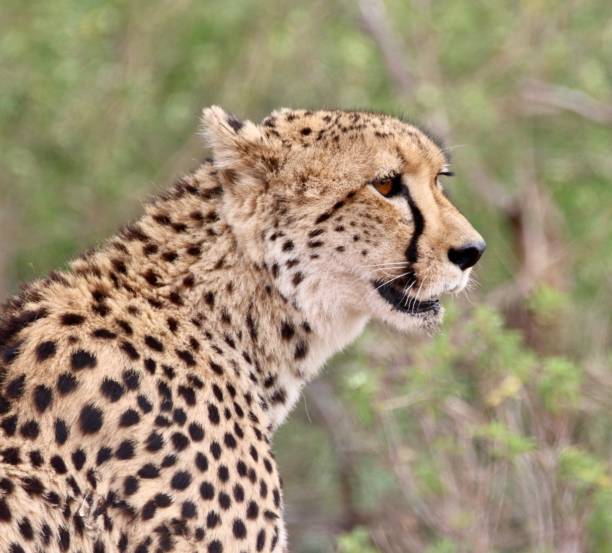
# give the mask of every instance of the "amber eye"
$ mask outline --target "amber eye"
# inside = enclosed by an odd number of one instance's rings
[[[396,195],[400,193],[402,188],[402,182],[400,174],[392,176],[386,177],[372,182],[372,186],[382,195],[388,198]]]

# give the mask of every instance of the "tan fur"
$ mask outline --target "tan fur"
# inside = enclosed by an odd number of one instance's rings
[[[406,273],[406,250],[415,229],[414,215],[404,198],[383,198],[369,183],[393,172],[401,173],[413,200],[426,219],[418,244],[418,260],[410,266],[420,287],[408,291],[413,302],[465,287],[469,274],[448,261],[447,249],[481,238],[441,193],[437,176],[448,164],[442,151],[419,129],[384,115],[334,111],[279,110],[258,125],[239,122],[215,106],[204,111],[204,135],[215,157],[148,205],[143,216],[99,249],[72,262],[69,269],[34,283],[7,304],[0,328],[0,552],[202,551],[216,552],[286,551],[280,484],[270,445],[272,435],[296,401],[302,387],[334,353],[352,341],[373,316],[403,329],[428,328],[438,324],[442,311],[413,314],[396,309],[381,297],[373,283]]]

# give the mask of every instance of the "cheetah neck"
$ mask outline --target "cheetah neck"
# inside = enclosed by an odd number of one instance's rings
[[[308,287],[300,287],[302,297],[285,292],[266,267],[253,262],[239,248],[232,230],[224,220],[222,206],[222,191],[217,182],[212,167],[204,165],[194,174],[181,180],[169,191],[149,204],[143,217],[133,225],[125,229],[93,257],[84,257],[73,264],[73,273],[86,276],[95,283],[95,271],[109,272],[115,290],[97,290],[102,299],[98,305],[105,306],[105,296],[124,295],[129,309],[140,303],[167,317],[164,323],[171,332],[187,332],[199,341],[203,337],[218,357],[229,363],[226,374],[256,399],[267,414],[269,430],[274,430],[281,424],[299,397],[303,385],[316,375],[328,358],[355,338],[363,329],[366,319],[362,316],[334,308],[332,296],[319,302],[308,301]],[[313,276],[309,285],[317,288],[317,279]],[[94,297],[97,287],[89,286]]]

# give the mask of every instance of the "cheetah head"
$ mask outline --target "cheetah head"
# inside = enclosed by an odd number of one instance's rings
[[[253,261],[270,271],[280,292],[299,306],[311,310],[310,315],[331,322],[339,313],[383,320],[402,330],[437,327],[444,314],[439,299],[442,294],[464,290],[472,269],[486,248],[483,239],[445,195],[441,182],[443,176],[452,174],[445,153],[432,139],[416,127],[386,115],[360,112],[288,110],[275,111],[258,125],[248,121],[240,121],[216,106],[204,110],[204,133],[213,152],[215,165],[225,188],[224,210],[238,241]]]

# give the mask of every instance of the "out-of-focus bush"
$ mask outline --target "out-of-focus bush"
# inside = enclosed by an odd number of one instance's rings
[[[4,0],[0,28],[0,295],[5,296],[20,282],[45,273],[103,237],[138,212],[140,202],[206,156],[197,132],[200,107],[214,103],[256,120],[277,106],[358,107],[404,113],[446,136],[457,176],[447,185],[455,202],[488,240],[488,250],[475,275],[479,285],[457,300],[449,299],[446,326],[433,337],[406,337],[374,324],[355,346],[336,358],[277,437],[276,447],[283,474],[292,551],[311,553],[612,552],[612,401],[611,345],[612,245],[612,29],[609,2],[602,0],[491,2],[413,0],[297,1],[266,0],[38,1]]]

